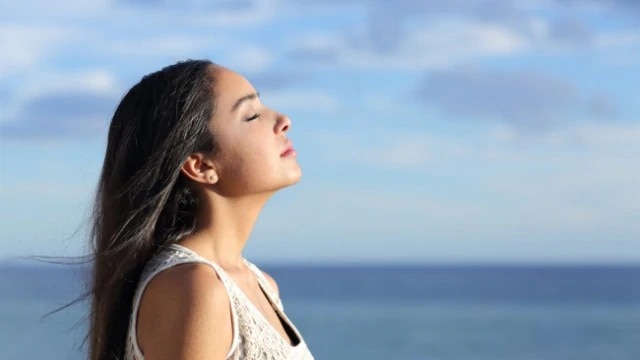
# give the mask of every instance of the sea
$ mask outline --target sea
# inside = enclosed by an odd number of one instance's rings
[[[260,265],[277,280],[286,312],[302,334],[316,359],[491,360],[640,360],[640,265],[617,266],[557,265],[321,265]],[[46,314],[76,298],[83,289],[83,273],[69,266],[0,264],[0,359],[86,359],[86,303],[81,302],[48,316]]]

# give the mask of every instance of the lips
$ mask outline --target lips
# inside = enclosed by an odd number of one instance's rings
[[[285,157],[295,155],[296,153],[290,140],[289,142],[288,140],[286,148],[284,150],[280,155],[281,157]]]

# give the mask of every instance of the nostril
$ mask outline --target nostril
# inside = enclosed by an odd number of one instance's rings
[[[279,117],[279,121],[281,122],[280,127],[280,131],[285,132],[289,130],[291,125],[291,121],[290,120],[286,115],[282,114],[280,114]]]

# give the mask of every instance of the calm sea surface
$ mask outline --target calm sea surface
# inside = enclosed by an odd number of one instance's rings
[[[555,360],[581,359],[640,360],[640,267],[537,266],[439,266],[405,267],[374,266],[364,267],[292,267],[262,266],[278,281],[286,312],[302,333],[317,359],[427,359],[458,360],[466,359]],[[43,319],[43,315],[73,299],[82,287],[79,272],[59,267],[0,265],[0,359],[85,359],[81,345],[85,332],[85,305],[79,304]]]

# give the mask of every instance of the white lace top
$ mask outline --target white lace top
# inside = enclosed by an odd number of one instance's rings
[[[285,314],[281,302],[260,270],[253,264],[245,260],[250,269],[255,273],[260,286],[276,311],[294,332],[300,342],[293,346],[281,336],[220,266],[200,256],[188,248],[174,244],[160,252],[151,259],[143,270],[138,287],[134,295],[132,313],[129,329],[125,356],[125,360],[143,360],[144,358],[137,342],[136,331],[137,315],[143,291],[151,279],[161,271],[176,265],[196,262],[208,264],[214,268],[222,282],[230,299],[233,335],[232,343],[225,359],[241,360],[313,360],[313,357],[299,332]]]

